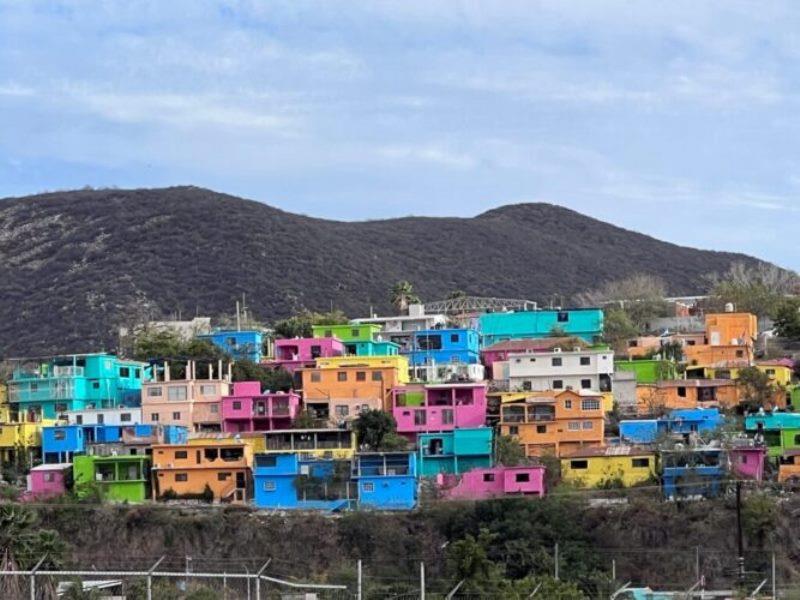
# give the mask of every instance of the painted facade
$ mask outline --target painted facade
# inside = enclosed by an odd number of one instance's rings
[[[471,329],[433,329],[414,332],[412,342],[412,348],[408,355],[411,367],[451,363],[462,364],[477,364],[480,360],[479,349],[480,345],[478,331]]]
[[[382,326],[374,323],[349,323],[345,324],[323,325],[316,325],[312,326],[313,338],[337,338],[345,344],[359,342],[373,342],[379,340],[379,336],[382,330]]]
[[[702,434],[711,432],[723,425],[724,417],[717,408],[699,409],[679,409],[671,411],[668,415],[654,419],[622,420],[619,424],[620,437],[623,442],[633,444],[654,444],[660,436],[671,435],[689,436],[696,433]]]
[[[665,497],[671,499],[690,497],[714,497],[720,493],[722,479],[724,475],[723,451],[719,448],[695,448],[685,450],[661,452],[662,470],[662,486]]]
[[[19,463],[24,457],[30,464],[40,455],[42,427],[56,423],[52,419],[36,422],[24,422],[4,423],[0,424],[0,461],[4,464]]]
[[[262,356],[262,351],[264,339],[262,331],[252,330],[217,330],[210,333],[198,335],[199,339],[207,340],[235,360],[247,360],[256,363],[260,363]]]
[[[149,366],[145,363],[120,359],[111,354],[81,354],[55,357],[47,360],[18,361],[8,382],[8,401],[24,421],[34,421],[38,419],[54,419],[72,410],[115,407],[120,405],[135,406],[139,404],[142,384],[149,378]]]
[[[550,392],[532,394],[523,401],[508,404],[501,406],[500,430],[502,435],[509,435],[515,437],[525,449],[526,455],[530,457],[551,454],[558,456],[575,452],[583,448],[598,447],[604,445],[604,419],[603,400],[601,396],[570,391],[565,391],[557,394]]]
[[[437,483],[444,498],[450,500],[479,500],[510,495],[544,496],[545,492],[545,477],[546,469],[542,466],[525,466],[513,467],[498,466],[487,468],[476,468],[459,475],[445,475],[441,474],[437,476]]]
[[[140,407],[117,407],[115,408],[85,409],[66,412],[67,422],[74,425],[128,425],[142,423],[142,412]]]
[[[633,446],[620,445],[595,448],[586,448],[561,457],[561,476],[563,481],[577,486],[590,488],[622,485],[628,487],[654,480],[656,476],[656,456],[653,451]]]
[[[779,457],[791,451],[800,450],[800,413],[786,412],[759,412],[761,413],[745,416],[745,432],[754,439],[757,444],[766,446],[769,457],[774,458]]]
[[[221,398],[222,432],[234,433],[249,431],[263,431],[290,428],[300,409],[300,396],[292,392],[272,392],[262,393],[260,381],[251,382],[233,382],[232,387],[232,394]]]
[[[616,360],[614,364],[616,371],[634,372],[637,384],[653,384],[663,380],[673,380],[677,378],[677,366],[674,362],[665,360],[637,359],[633,360]]]
[[[758,325],[756,316],[749,313],[708,313],[705,318],[706,344],[713,346],[753,346],[758,335]]]
[[[341,429],[291,429],[280,431],[270,431],[263,434],[265,439],[265,453],[299,453],[320,458],[343,459],[350,459],[354,456],[357,446],[355,432]]]
[[[357,488],[357,505],[359,509],[376,510],[411,510],[417,505],[417,466],[415,453],[390,452],[388,453],[359,453],[354,459],[351,477]]]
[[[740,399],[738,385],[732,380],[676,380],[674,381],[661,381],[654,385],[640,385],[637,389],[637,411],[639,415],[656,415],[668,410],[679,409],[709,408],[716,407],[729,409],[738,406]]]
[[[101,456],[79,455],[74,457],[73,466],[73,474],[78,496],[85,495],[86,491],[81,489],[83,484],[94,484],[100,487],[103,498],[111,501],[122,502],[143,502],[147,497],[149,458],[141,455],[131,456]]]
[[[571,350],[554,348],[552,351],[533,354],[510,354],[507,361],[507,373],[508,389],[515,391],[582,390],[597,392],[611,392],[614,367],[613,352],[607,349],[585,349]]]
[[[417,384],[391,389],[392,403],[392,413],[397,424],[397,432],[411,437],[422,432],[445,431],[461,428],[479,427],[485,425],[487,406],[485,383],[469,383]]]
[[[33,467],[27,475],[27,487],[22,499],[26,501],[39,501],[63,495],[72,485],[72,463],[46,464]]]
[[[591,344],[603,336],[604,316],[602,309],[588,308],[582,309],[548,310],[488,313],[480,315],[478,322],[483,345],[488,346],[511,339],[528,338],[544,338],[552,335],[554,331],[562,332],[567,336],[578,337]]]
[[[545,337],[547,338],[534,339],[524,338],[507,340],[490,345],[485,345],[481,351],[481,359],[487,370],[487,376],[491,379],[495,378],[492,368],[495,362],[505,362],[511,354],[533,354],[550,351],[554,348],[584,348],[586,344],[580,339],[565,337]]]
[[[255,454],[253,471],[254,487],[254,505],[258,508],[288,510],[316,510],[330,512],[345,510],[351,505],[351,493],[349,483],[349,473],[351,466],[349,461],[304,456],[298,452]]]
[[[305,338],[279,339],[274,341],[274,357],[263,364],[275,368],[283,368],[292,373],[301,368],[314,368],[316,359],[341,356],[345,354],[344,344],[339,339],[330,337],[331,338]]]
[[[693,346],[685,346],[683,349],[685,362],[691,366],[719,366],[724,367],[733,364],[738,364],[744,366],[751,364],[754,358],[753,350],[753,346],[733,345],[722,345],[718,346],[706,345],[697,345]]]
[[[763,481],[764,477],[765,462],[767,457],[767,448],[764,446],[749,444],[750,445],[735,445],[728,450],[728,457],[730,470],[734,477],[738,479],[751,479],[757,481]]]
[[[470,381],[477,382],[486,380],[485,367],[479,363],[468,364],[456,363],[420,365],[410,368],[410,379],[415,382],[422,383],[431,383],[453,381],[458,381],[465,382]]]
[[[408,353],[411,349],[413,332],[444,327],[448,321],[446,315],[440,314],[426,314],[423,304],[413,304],[409,306],[407,315],[353,319],[351,324],[375,324],[381,327],[380,337],[398,345],[402,354]]]
[[[460,474],[476,468],[488,468],[492,466],[492,452],[493,430],[487,426],[467,429],[457,429],[448,432],[432,433],[423,433],[418,436],[417,449],[417,466],[420,476],[434,476],[438,474]]]

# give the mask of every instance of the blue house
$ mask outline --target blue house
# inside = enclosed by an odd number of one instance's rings
[[[598,308],[583,308],[579,309],[547,310],[485,313],[480,316],[478,322],[483,346],[487,347],[506,340],[528,338],[533,339],[549,337],[555,330],[567,336],[578,337],[589,343],[597,342],[602,337],[604,326],[604,312]]]
[[[42,427],[42,454],[44,463],[48,464],[65,463],[72,462],[74,455],[85,453],[85,441],[83,427],[76,425],[61,425],[61,426]]]
[[[378,510],[412,510],[417,504],[416,457],[414,453],[395,452],[393,453],[368,453],[358,454],[353,461],[352,479],[357,483],[358,495],[357,504],[358,508]]]
[[[233,358],[239,360],[248,360],[256,363],[261,362],[263,342],[263,332],[255,330],[217,330],[213,332],[196,336],[200,339],[207,340]]]
[[[623,442],[634,444],[654,444],[659,436],[668,434],[688,436],[693,433],[710,432],[724,424],[724,417],[717,408],[701,409],[675,409],[668,416],[657,419],[631,420],[624,420],[619,423],[620,437]]]
[[[460,474],[476,468],[487,468],[492,466],[492,454],[493,430],[489,427],[479,427],[477,428],[466,428],[437,433],[422,433],[418,435],[418,445],[417,466],[420,476],[434,476],[438,474]]]
[[[411,346],[411,350],[408,354],[409,362],[412,367],[447,363],[476,364],[480,362],[480,345],[478,332],[473,329],[434,329],[414,332]]]
[[[298,453],[264,453],[255,455],[253,472],[254,484],[254,503],[256,507],[265,509],[341,511],[349,507],[349,461],[336,461],[331,459],[309,458],[301,458]],[[343,471],[347,476],[341,478]]]
[[[661,453],[662,473],[662,486],[665,497],[671,499],[701,496],[706,498],[719,495],[724,471],[722,449],[708,447],[682,450],[665,451]]]

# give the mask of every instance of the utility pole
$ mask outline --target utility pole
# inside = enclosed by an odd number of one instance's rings
[[[616,581],[616,563],[615,559],[612,559],[612,581]]]
[[[772,599],[777,600],[777,594],[776,571],[776,557],[774,551],[772,554],[772,569],[771,573],[772,577]]]
[[[695,581],[699,581],[700,579],[700,546],[696,546],[695,567]]]
[[[556,541],[555,545],[554,556],[554,578],[557,582],[559,579],[559,545]]]
[[[362,561],[360,558],[357,563],[357,600],[362,600]]]
[[[46,557],[46,555],[41,558],[33,568],[30,573],[30,600],[36,600],[36,586],[35,577],[37,572],[44,561]]]
[[[420,600],[425,600],[425,569],[424,562],[420,562]]]
[[[743,583],[745,579],[745,564],[743,544],[743,536],[741,516],[741,482],[737,480],[736,487],[736,508],[737,528],[738,550],[738,574],[739,582]]]

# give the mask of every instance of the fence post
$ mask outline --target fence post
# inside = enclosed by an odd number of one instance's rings
[[[152,574],[155,570],[166,557],[162,556],[158,560],[149,570],[147,576],[147,600],[152,600]]]
[[[46,555],[41,558],[31,570],[30,573],[30,600],[36,600],[36,590],[35,575],[39,568],[45,560]]]
[[[261,589],[260,578],[262,574],[270,563],[271,562],[271,558],[267,560],[267,561],[255,575],[256,581],[256,600],[261,600]]]

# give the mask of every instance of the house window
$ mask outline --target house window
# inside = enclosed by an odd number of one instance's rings
[[[589,379],[582,379],[581,382],[581,388],[584,389],[590,389],[591,387],[591,380]]]
[[[120,416],[120,422],[130,422],[132,419],[131,413],[121,413]]]
[[[264,482],[263,486],[263,490],[267,492],[275,491],[276,489],[276,482],[272,480],[268,480]]]
[[[219,410],[219,405],[217,404],[212,404],[209,406],[210,412],[210,413],[214,414],[218,414]]]
[[[572,409],[572,400],[570,399],[568,399],[564,401],[564,408],[567,409]]]
[[[119,376],[123,378],[129,378],[130,376],[130,368],[128,367],[121,367],[119,370]]]
[[[98,414],[97,417],[97,424],[104,424],[104,415],[102,414]]]
[[[525,380],[527,381],[523,381],[522,387],[523,391],[531,391],[532,389],[532,382],[529,380]]]
[[[454,416],[453,409],[442,409],[442,424],[449,425],[453,424],[454,420]]]
[[[589,430],[593,429],[593,422],[591,421],[583,421],[582,426],[583,430]]]
[[[794,437],[794,442],[796,445],[800,445],[800,434],[796,434]]]
[[[57,413],[63,413],[67,411],[67,405],[64,403],[59,403],[54,406],[56,414]]]
[[[372,381],[382,381],[382,372],[380,371],[373,371],[372,374]]]
[[[47,482],[54,482],[55,478],[54,473],[50,472],[46,472],[44,475],[44,481]]]
[[[181,413],[179,412],[173,412],[172,415],[172,419],[175,420],[180,420],[181,418]]]
[[[588,469],[588,460],[570,460],[570,468],[577,470]]]
[[[633,458],[632,461],[632,468],[649,468],[650,462],[649,458]]]
[[[217,474],[217,477],[218,481],[224,481],[228,480],[231,476],[231,472],[221,472]]]
[[[545,434],[547,431],[547,426],[545,425],[538,425],[537,424],[536,429],[537,434]]]
[[[459,334],[451,334],[450,339],[451,343],[458,343],[459,341]]]
[[[565,311],[559,311],[557,315],[557,322],[561,323],[568,322],[569,318],[569,313]]]
[[[360,334],[359,329],[355,328],[353,329],[351,329],[351,337],[355,338],[359,337]]]
[[[57,430],[54,432],[54,436],[55,440],[65,440],[66,436],[66,432],[63,430]]]
[[[687,394],[686,393],[686,387],[680,386],[677,389],[677,395],[680,397],[685,398]]]
[[[168,401],[185,401],[187,398],[187,386],[175,386],[168,388]]]
[[[200,386],[200,392],[202,396],[212,396],[216,395],[217,389],[216,385],[212,384],[205,384]]]
[[[30,383],[30,390],[31,392],[35,392],[38,391],[38,384],[36,383]]]
[[[562,380],[553,380],[553,389],[563,389],[564,385]]]
[[[185,451],[175,451],[174,455],[175,459],[187,459],[188,457],[188,451],[183,450]]]
[[[530,480],[530,474],[528,473],[517,473],[515,476],[515,481],[518,482],[529,482]]]
[[[83,416],[81,415],[76,415],[75,419],[75,423],[79,425],[82,425],[83,423]]]
[[[160,386],[152,386],[154,387],[149,387],[147,390],[147,396],[150,397],[161,397],[162,395],[162,387]]]
[[[347,380],[347,372],[343,371],[339,371],[338,373],[337,371],[337,380],[340,382],[346,382]]]
[[[321,380],[321,373],[318,371],[312,371],[310,374],[310,378],[311,382],[320,382]]]
[[[495,474],[493,473],[484,473],[483,476],[483,481],[486,482],[494,482],[495,480]]]
[[[568,425],[568,430],[571,431],[578,431],[582,428],[580,422],[569,422]]]
[[[580,365],[583,366],[589,366],[591,363],[591,358],[587,356],[582,356],[584,357],[580,357]]]
[[[99,381],[93,381],[92,384],[92,388],[94,389],[98,389],[100,388],[100,384]]]
[[[156,422],[160,421],[159,420],[159,413],[151,413],[151,421]]]
[[[335,408],[335,412],[336,416],[341,417],[347,417],[349,414],[349,407],[346,405],[336,405]]]
[[[241,401],[234,401],[233,400],[232,405],[233,410],[241,410],[242,406]]]
[[[426,425],[426,411],[422,410],[414,410],[414,425]]]
[[[581,409],[584,411],[595,410],[599,410],[601,406],[600,405],[600,399],[596,398],[586,398],[581,400]]]
[[[745,353],[741,350],[736,350],[736,357],[739,358],[743,358],[744,354]]]
[[[176,473],[175,476],[175,481],[178,482],[187,482],[188,480],[188,474],[186,473]]]
[[[519,433],[519,427],[517,426],[509,426],[509,427],[508,431],[509,435],[518,435]]]
[[[748,462],[748,456],[745,454],[743,454],[739,456],[739,462],[742,464],[747,464]]]
[[[270,455],[258,455],[255,457],[256,467],[275,467],[277,464],[277,457]]]
[[[348,355],[355,355],[358,353],[357,350],[357,344],[346,344],[345,347],[345,353]]]
[[[367,381],[366,380],[366,372],[362,371],[358,371],[357,373],[356,371],[356,381],[361,382]]]
[[[333,336],[332,331],[333,330],[328,329],[324,331],[324,337],[329,338]]]
[[[417,338],[417,344],[419,350],[427,351],[432,350],[442,350],[442,335],[422,335]]]
[[[558,366],[562,366],[563,361],[561,357],[553,357],[551,360],[552,366],[556,367]]]
[[[769,377],[774,378],[775,376],[775,370],[773,369],[768,369],[767,368],[766,373]]]
[[[136,368],[134,371],[134,377],[137,379],[141,378],[141,370],[140,368]]]
[[[370,482],[364,482],[362,485],[362,491],[365,492],[369,493],[374,492],[374,483]]]

